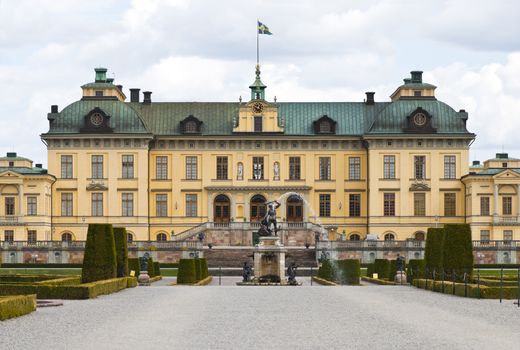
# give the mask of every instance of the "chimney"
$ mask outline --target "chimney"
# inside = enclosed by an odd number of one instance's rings
[[[473,166],[480,166],[480,161],[478,160],[474,160],[472,163]]]
[[[107,77],[106,82],[112,84],[114,80],[114,78],[108,78]]]
[[[366,92],[366,102],[365,100],[366,105],[374,105],[374,98],[375,92]]]
[[[13,158],[17,157],[17,153],[15,152],[7,152],[6,156],[9,158]]]
[[[130,102],[136,102],[138,103],[140,98],[139,96],[140,90],[139,88],[131,88],[130,91]]]
[[[414,83],[422,83],[422,71],[412,71],[411,74],[411,82]]]
[[[499,159],[508,159],[508,153],[496,153],[496,158]]]
[[[143,96],[143,104],[151,104],[152,100],[151,101],[151,96],[152,92],[148,91],[144,91],[143,94],[144,98]]]
[[[35,163],[35,167],[37,168],[41,168],[40,169],[42,168],[42,164],[37,163],[36,165]]]
[[[51,113],[58,113],[58,105],[51,105]]]
[[[105,68],[95,68],[95,74],[96,72],[95,78],[95,82],[97,83],[101,82],[102,83],[106,82],[106,75],[107,69]]]

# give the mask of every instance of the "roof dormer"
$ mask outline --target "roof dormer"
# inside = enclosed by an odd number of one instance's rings
[[[411,71],[411,78],[404,79],[404,84],[397,88],[395,92],[390,96],[392,101],[402,100],[406,99],[410,100],[414,100],[435,99],[435,92],[436,86],[427,83],[423,83],[422,77],[423,71]]]
[[[126,98],[122,90],[122,85],[114,85],[114,78],[106,78],[107,68],[95,68],[95,81],[81,86],[83,93],[82,100],[113,100],[124,101]]]

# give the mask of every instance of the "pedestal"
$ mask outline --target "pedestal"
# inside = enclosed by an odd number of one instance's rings
[[[258,246],[255,247],[254,254],[254,281],[257,283],[275,283],[286,284],[287,282],[285,275],[285,255],[287,251],[281,243],[280,238],[275,236],[276,237],[260,237]]]

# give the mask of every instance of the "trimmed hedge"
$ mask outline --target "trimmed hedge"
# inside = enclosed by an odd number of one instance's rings
[[[88,283],[96,281],[112,279],[116,277],[116,269],[117,265],[116,260],[116,253],[114,239],[114,235],[112,225],[108,224],[89,224],[82,271],[82,283]]]
[[[4,297],[0,297],[0,321],[2,321],[11,318],[18,317],[23,315],[28,314],[36,310],[36,295],[33,294],[29,295],[20,295]]]
[[[161,276],[160,264],[159,262],[155,262],[153,263],[154,267],[154,272],[155,276]]]
[[[206,258],[201,258],[201,263],[202,279],[208,278],[209,274],[208,266]]]
[[[138,283],[138,281],[137,277],[127,277],[127,288],[132,288],[137,287]]]
[[[489,269],[516,269],[520,268],[520,264],[474,264],[474,268]]]
[[[390,274],[390,261],[386,259],[376,259],[375,261],[374,272],[378,274],[378,278],[381,279],[388,279]]]
[[[0,288],[2,284],[10,284],[29,285],[33,284],[38,285],[38,284],[55,285],[72,285],[81,283],[81,276],[59,275],[21,275],[17,274],[15,275],[0,275]]]
[[[55,285],[35,284],[29,285],[7,284],[2,284],[0,290],[0,295],[37,294],[37,299],[87,299],[94,298],[100,295],[109,294],[119,291],[126,288],[134,283],[128,281],[129,277],[122,277],[82,284],[65,286],[61,285]]]
[[[152,257],[150,257],[148,258],[147,267],[147,271],[149,276],[151,277],[155,277],[154,262]]]
[[[436,270],[441,272],[443,264],[442,260],[443,256],[444,229],[442,228],[428,228],[425,246],[425,254],[424,252],[426,268],[430,271]]]
[[[430,290],[436,292],[464,297],[465,296],[472,298],[495,299],[500,299],[500,287],[491,287],[480,285],[480,290],[476,284],[467,284],[467,288],[464,283],[445,281],[436,281],[421,279],[415,279],[412,284],[418,288]],[[502,287],[502,299],[516,299],[518,296],[518,287]]]
[[[322,262],[321,266],[319,268],[317,276],[322,279],[327,280],[332,282],[336,280],[335,279],[333,267],[329,259],[324,259]]]
[[[445,272],[450,275],[454,272],[456,281],[463,281],[464,273],[467,273],[470,280],[473,272],[473,252],[471,236],[471,229],[469,224],[447,224],[444,228],[444,238],[442,247],[442,266]]]
[[[36,268],[82,268],[82,264],[62,263],[4,263],[3,265],[2,263],[2,268],[25,268],[29,269]]]
[[[197,282],[196,277],[196,272],[195,259],[180,259],[179,264],[177,279],[177,284],[193,284]]]
[[[407,276],[407,280],[410,284],[411,283],[413,279],[420,278],[424,278],[425,274],[425,260],[421,259],[410,259],[407,266],[406,270]]]
[[[372,263],[367,265],[367,272],[366,276],[372,278],[372,277],[375,272],[375,263]]]
[[[116,269],[117,277],[124,277],[128,276],[128,258],[127,237],[127,233],[126,228],[122,228],[118,227],[119,228],[113,228],[115,249],[116,251]]]
[[[129,275],[131,270],[135,271],[135,277],[138,277],[140,273],[140,266],[139,259],[137,258],[130,258],[128,259],[128,263]]]
[[[336,277],[337,277],[336,281],[340,284],[355,285],[360,285],[360,277],[361,273],[360,268],[360,261],[357,259],[346,259],[344,260],[340,260],[336,261],[335,266],[337,269]]]
[[[202,274],[201,259],[199,258],[195,258],[195,269],[196,281],[198,281],[202,280]]]
[[[370,277],[364,276],[360,278],[363,279],[361,280],[368,282],[380,285],[396,285],[396,283],[392,281],[385,280],[372,278]]]

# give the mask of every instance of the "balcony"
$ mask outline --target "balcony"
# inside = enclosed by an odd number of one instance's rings
[[[23,224],[24,222],[24,217],[22,216],[0,216],[0,225],[4,226],[19,225]]]
[[[518,216],[493,216],[493,225],[500,226],[510,226],[519,225],[520,223]]]

